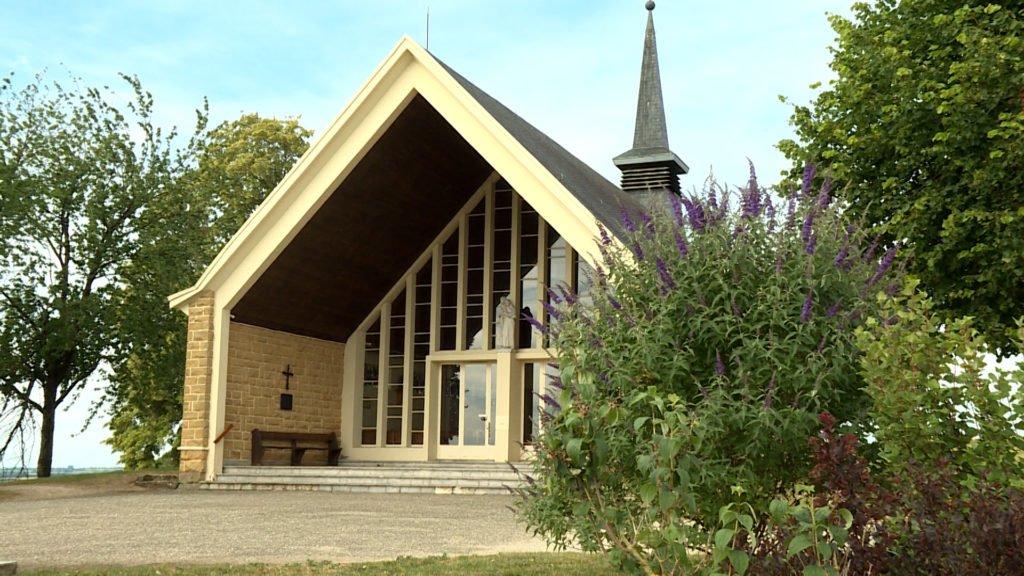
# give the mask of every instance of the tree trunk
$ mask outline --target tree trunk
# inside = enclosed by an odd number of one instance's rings
[[[55,424],[55,418],[57,407],[57,384],[45,383],[44,388],[44,398],[42,414],[42,424],[40,438],[40,450],[37,465],[37,478],[51,477]]]

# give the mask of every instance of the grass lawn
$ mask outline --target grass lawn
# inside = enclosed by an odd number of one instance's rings
[[[618,574],[602,556],[576,553],[521,553],[478,556],[411,558],[401,557],[394,561],[350,564],[311,561],[304,564],[272,565],[256,564],[236,566],[174,566],[110,567],[74,570],[48,570],[18,573],[25,574],[56,576],[60,575],[123,576],[198,576],[202,575],[221,576],[294,576],[319,575],[407,575],[446,576],[482,574],[488,575],[559,576],[609,576]]]

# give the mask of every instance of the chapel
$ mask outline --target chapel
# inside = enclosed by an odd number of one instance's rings
[[[345,462],[406,463],[449,461],[515,462],[527,459],[540,429],[552,352],[533,322],[545,323],[549,290],[570,289],[585,300],[591,289],[600,227],[621,238],[621,215],[669,206],[688,167],[669,148],[653,19],[654,2],[649,1],[633,146],[613,160],[622,172],[621,187],[610,182],[408,37],[402,39],[299,161],[221,251],[193,286],[169,297],[170,305],[188,315],[188,340],[179,472],[183,481],[215,481],[227,465],[300,464],[323,456],[264,449],[256,434],[333,435]]]

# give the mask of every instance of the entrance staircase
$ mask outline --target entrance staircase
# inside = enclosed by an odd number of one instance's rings
[[[479,494],[510,494],[509,488],[522,487],[523,480],[506,463],[452,462],[352,462],[330,467],[298,466],[227,466],[214,482],[203,483],[200,487],[209,490],[265,490],[380,493]]]

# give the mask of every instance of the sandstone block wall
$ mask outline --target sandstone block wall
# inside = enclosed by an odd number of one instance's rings
[[[229,334],[225,425],[234,424],[234,428],[225,436],[224,464],[249,464],[251,455],[251,429],[301,432],[334,432],[340,436],[344,344],[327,341],[232,322]],[[265,464],[288,464],[288,450],[271,450],[266,453]],[[311,450],[303,459],[304,464],[323,464],[326,460],[325,453]],[[293,406],[291,411],[280,410],[281,393],[293,394]],[[294,374],[290,379],[289,390],[285,391],[285,377],[282,373],[288,365]]]
[[[213,291],[203,291],[188,306],[188,329],[186,355],[186,368],[183,395],[182,446],[190,449],[181,450],[179,468],[181,480],[187,482],[202,480],[206,468],[207,446],[209,439],[209,414],[213,356],[214,321],[213,317],[214,295]]]

